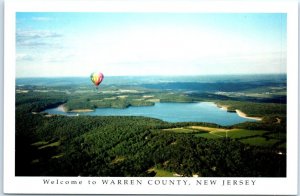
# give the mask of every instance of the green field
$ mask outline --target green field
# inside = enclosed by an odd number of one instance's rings
[[[274,139],[285,140],[286,138],[286,133],[278,132],[274,133],[274,132],[267,134],[267,136]]]
[[[208,133],[204,133],[202,134],[195,134],[196,137],[200,137],[210,139],[216,139],[221,138],[223,137],[215,134]]]
[[[159,169],[155,167],[156,168],[152,168],[148,170],[149,174],[151,172],[155,172],[155,177],[176,177],[176,174],[172,172],[162,169]]]
[[[165,129],[162,131],[167,131],[177,133],[195,134],[193,135],[196,137],[200,137],[208,139],[212,139],[229,138],[237,140],[243,143],[255,146],[269,147],[273,146],[281,141],[285,141],[286,135],[287,134],[283,133],[277,132],[279,133],[270,132],[263,130],[256,130],[236,129],[216,128],[212,127],[196,126],[190,126],[188,127],[180,127],[169,129]],[[284,144],[280,144],[282,145],[277,145],[277,148],[284,148]]]
[[[266,147],[268,146],[272,146],[281,140],[271,139],[267,140],[266,138],[260,137],[255,137],[253,138],[242,139],[240,140],[242,143],[258,146],[262,146]]]
[[[55,147],[60,146],[61,142],[61,141],[52,142],[50,141],[46,142],[48,141],[37,141],[39,142],[32,143],[31,146],[38,147],[38,149],[42,149],[50,147]]]
[[[222,137],[228,137],[236,139],[236,138],[240,138],[254,136],[260,136],[266,133],[266,131],[258,130],[251,130],[237,129],[233,129],[235,130],[231,130],[224,132],[225,131],[220,132],[214,131],[216,132],[211,132],[209,133],[218,135]]]
[[[164,129],[163,131],[171,131],[177,133],[197,133],[196,135],[200,137],[210,138],[227,137],[235,139],[237,138],[241,138],[255,136],[261,136],[267,133],[267,131],[261,130],[256,130],[236,129],[232,129],[218,128],[199,126],[193,126],[191,127],[184,127],[168,129]]]

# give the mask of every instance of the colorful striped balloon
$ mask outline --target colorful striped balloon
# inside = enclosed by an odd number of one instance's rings
[[[95,84],[96,87],[98,87],[100,83],[101,83],[104,78],[104,75],[100,72],[95,72],[91,74],[90,77],[91,81]]]

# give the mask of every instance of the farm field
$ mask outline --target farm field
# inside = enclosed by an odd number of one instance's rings
[[[184,127],[162,130],[164,131],[168,131],[176,133],[182,133],[193,134],[197,137],[201,137],[209,139],[213,139],[228,138],[234,139],[246,144],[249,144],[255,146],[274,147],[274,145],[278,143],[277,148],[281,148],[285,142],[285,136],[284,134],[272,133],[271,134],[267,131],[263,130],[257,130],[237,129],[215,128],[211,127],[197,126],[192,126],[188,127]]]

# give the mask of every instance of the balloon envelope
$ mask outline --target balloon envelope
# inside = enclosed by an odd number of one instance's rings
[[[99,85],[102,81],[104,77],[104,75],[100,72],[95,72],[90,75],[91,80],[95,85],[96,86],[98,87]]]

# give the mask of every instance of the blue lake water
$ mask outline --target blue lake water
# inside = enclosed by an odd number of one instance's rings
[[[95,111],[91,112],[73,113],[75,112],[63,112],[60,108],[56,108],[48,109],[44,111],[50,114],[58,114],[72,116],[79,114],[79,115],[102,116],[142,116],[155,118],[163,120],[169,122],[204,122],[215,123],[221,125],[231,125],[248,121],[256,121],[256,120],[244,118],[239,116],[235,113],[228,112],[217,107],[214,103],[206,102],[201,102],[199,103],[157,103],[153,106],[135,107],[129,107],[124,109],[106,108],[97,108]]]

